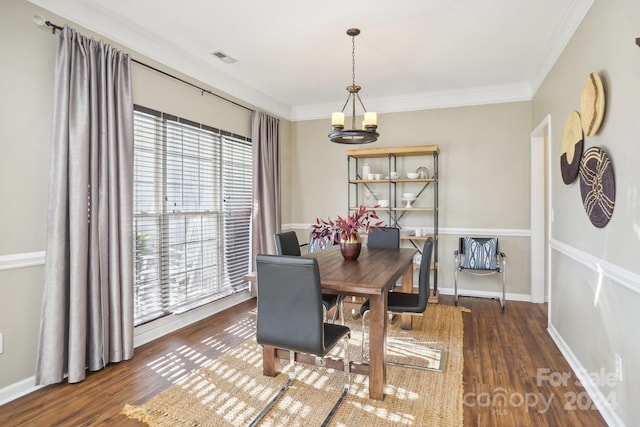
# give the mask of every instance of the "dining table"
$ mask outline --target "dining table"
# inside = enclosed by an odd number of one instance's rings
[[[388,321],[387,309],[388,293],[395,287],[398,280],[402,279],[402,292],[413,292],[413,260],[416,250],[407,248],[390,249],[386,248],[369,248],[363,244],[359,258],[350,262],[343,258],[338,244],[334,246],[302,256],[316,258],[318,262],[322,292],[351,296],[361,296],[370,300],[369,327],[369,362],[350,362],[351,372],[366,374],[369,378],[369,398],[383,401],[386,381],[386,337]],[[263,350],[263,375],[274,376],[281,372],[280,359],[288,359],[288,351],[264,345]],[[342,361],[328,358],[324,366],[342,370]],[[314,356],[296,354],[296,361],[306,363],[316,363]],[[402,328],[411,329],[411,315],[402,315],[400,319]]]

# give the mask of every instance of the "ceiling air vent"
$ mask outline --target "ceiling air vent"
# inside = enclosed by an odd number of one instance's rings
[[[218,51],[216,52],[212,52],[212,55],[215,56],[224,62],[229,64],[237,62],[237,60],[229,56],[222,52]]]

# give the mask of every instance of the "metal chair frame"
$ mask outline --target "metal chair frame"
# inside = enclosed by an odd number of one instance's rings
[[[474,295],[474,297],[498,299],[501,307],[504,311],[506,299],[506,279],[507,275],[506,262],[506,254],[499,250],[498,241],[496,237],[496,253],[494,254],[496,267],[495,269],[476,269],[464,268],[464,258],[466,255],[464,245],[464,237],[459,238],[459,249],[454,251],[454,297],[455,305],[457,305],[459,296],[469,296],[465,295],[459,294],[458,289],[458,273],[463,271],[469,274],[480,276],[485,276],[497,274],[501,274],[502,278],[502,288],[501,297],[487,297]],[[474,239],[482,241],[488,237],[474,237]]]
[[[290,369],[288,381],[273,397],[248,426],[254,427],[258,424],[294,382],[296,366],[295,352],[304,352],[316,356],[316,365],[324,366],[324,358],[341,339],[344,343],[344,362],[345,384],[341,395],[321,425],[327,426],[347,396],[350,386],[349,327],[326,323],[321,318],[317,307],[321,298],[319,269],[316,259],[291,256],[256,255],[257,279],[264,284],[258,288],[258,320],[256,338],[258,344],[274,346],[289,351]],[[289,310],[278,294],[284,289],[295,294],[300,303],[297,310]],[[299,326],[303,326],[303,334],[288,333],[278,327],[295,331]],[[262,322],[270,320],[277,325],[271,328]],[[287,283],[300,280],[304,283]],[[261,291],[265,299],[261,301]]]
[[[419,294],[399,292],[393,292],[389,293],[389,307],[388,312],[396,314],[422,316],[427,307],[430,290],[431,261],[433,252],[433,238],[429,237],[425,241],[423,249],[418,282],[419,282]],[[362,327],[361,356],[363,360],[369,360],[364,351],[365,335],[366,328],[365,321],[369,311],[368,299],[362,306],[360,312],[362,319]],[[421,366],[389,361],[385,361],[386,364],[426,370],[432,370],[434,369]],[[403,299],[408,300],[411,304],[403,307]]]

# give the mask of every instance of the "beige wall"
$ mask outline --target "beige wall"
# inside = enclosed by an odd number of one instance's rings
[[[440,288],[452,288],[451,255],[457,235],[467,232],[497,232],[509,257],[509,291],[518,297],[529,294],[529,133],[547,114],[551,114],[551,207],[556,215],[552,227],[550,328],[573,366],[583,368],[588,372],[613,371],[613,352],[624,358],[624,382],[599,388],[605,394],[612,391],[618,405],[614,414],[630,426],[640,417],[638,384],[640,372],[634,364],[640,355],[640,344],[633,329],[639,320],[637,252],[640,245],[638,170],[640,122],[638,118],[640,91],[640,49],[634,43],[640,18],[640,4],[632,0],[597,0],[531,103],[524,102],[379,115],[381,139],[376,146],[437,144],[441,147]],[[3,101],[0,106],[0,193],[3,203],[0,212],[0,256],[2,260],[26,253],[38,253],[45,250],[47,184],[52,98],[52,74],[57,37],[33,24],[33,14],[40,13],[59,24],[64,21],[21,0],[5,0],[0,17],[0,92]],[[347,147],[327,142],[328,119],[293,123],[281,121],[283,223],[304,226],[316,218],[346,213]],[[557,161],[564,122],[570,110],[578,108],[582,83],[591,70],[602,73],[607,94],[607,112],[600,134],[587,140],[586,146],[599,145],[608,151],[613,161],[617,187],[616,208],[611,223],[603,229],[591,227],[582,208],[576,183],[566,187],[560,180]],[[33,376],[44,270],[41,265],[0,271],[0,330],[4,335],[4,353],[0,355],[0,389]],[[134,65],[134,101],[143,105],[246,135],[251,125],[248,112]],[[466,284],[468,289],[480,289],[480,285]]]
[[[614,353],[622,355],[624,379],[621,383],[600,381],[599,389],[615,407],[615,416],[627,425],[635,425],[640,417],[640,387],[640,368],[636,362],[640,357],[640,344],[636,328],[640,321],[640,268],[637,260],[640,249],[640,171],[638,167],[640,124],[640,48],[634,42],[639,37],[640,3],[630,0],[596,0],[567,47],[533,99],[533,122],[538,124],[548,113],[551,117],[551,203],[555,219],[551,226],[551,285],[550,325],[564,343],[566,353],[573,357],[574,363],[602,380],[601,372],[615,376]],[[606,97],[606,110],[603,123],[597,135],[585,138],[585,148],[597,146],[605,150],[612,161],[616,185],[616,203],[611,221],[602,230],[592,226],[583,208],[578,180],[568,186],[562,182],[559,165],[561,139],[566,119],[571,111],[580,109],[580,98],[584,82],[590,72],[598,72],[603,80]]]
[[[62,26],[64,20],[23,0],[3,0],[0,22],[0,92],[2,99],[0,106],[0,195],[2,202],[0,213],[0,261],[11,263],[25,254],[40,254],[40,264],[32,267],[0,269],[0,331],[4,336],[4,351],[0,356],[0,402],[3,388],[34,376],[44,270],[42,255],[46,248],[46,232],[49,153],[53,97],[53,74],[58,36],[53,36],[50,29],[34,25],[33,15],[39,14]],[[251,112],[193,88],[136,64],[132,64],[133,99],[135,103],[246,136],[251,136]],[[203,87],[207,86],[132,52],[132,57]],[[281,131],[284,156],[289,145],[289,122],[281,119]],[[70,25],[85,35],[111,42],[71,22]]]
[[[439,242],[440,273],[439,288],[450,292],[453,286],[452,253],[457,244],[457,237],[463,234],[499,234],[501,247],[509,257],[509,292],[517,298],[527,299],[529,294],[529,135],[531,131],[531,107],[529,102],[520,102],[378,115],[380,139],[369,147],[436,144],[440,146],[439,222],[441,235]],[[329,123],[329,119],[292,123],[291,206],[291,222],[296,225],[301,236],[307,235],[300,227],[313,223],[316,217],[334,217],[338,214],[345,215],[347,208],[347,164],[346,151],[354,147],[331,143],[328,139]],[[500,287],[498,277],[487,280],[464,280],[464,289],[498,291]],[[411,213],[403,224],[407,226],[427,226],[432,224],[430,217]],[[421,161],[416,159],[405,159],[401,171],[413,170]],[[384,162],[371,161],[372,168],[384,169]],[[513,232],[524,235],[512,236]]]

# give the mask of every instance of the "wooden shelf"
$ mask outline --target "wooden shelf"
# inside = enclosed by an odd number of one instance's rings
[[[375,211],[423,211],[432,212],[436,210],[432,207],[413,207],[409,208],[403,207],[367,207],[367,209]],[[349,207],[349,211],[355,211],[359,210],[359,207]]]
[[[398,179],[387,179],[377,180],[359,179],[355,179],[348,181],[352,184],[380,184],[399,183],[425,183],[436,182],[436,179],[431,178],[419,179],[400,178]]]
[[[368,148],[347,150],[346,155],[356,158],[370,158],[394,156],[421,156],[439,154],[439,145],[422,145],[420,146],[387,147],[379,148]]]
[[[435,240],[435,236],[432,234],[424,236],[422,236],[408,235],[410,236],[400,236],[400,240],[407,240],[424,241],[429,237],[434,238]]]
[[[405,212],[412,211],[425,211],[432,212],[436,210],[432,207],[413,207],[409,208],[403,207],[394,207],[396,208],[391,208],[391,210],[396,211],[401,211]]]

